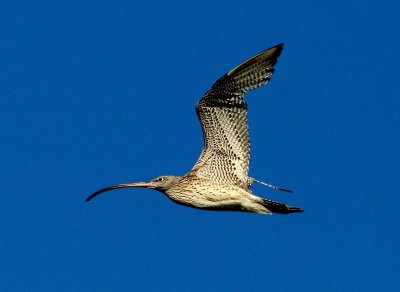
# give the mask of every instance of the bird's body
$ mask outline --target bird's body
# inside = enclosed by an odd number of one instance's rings
[[[189,175],[182,177],[173,187],[166,191],[166,193],[170,199],[179,204],[185,205],[205,210],[236,211],[244,211],[260,213],[268,213],[268,210],[257,202],[259,198],[239,187],[232,185],[219,183],[212,180],[201,178],[190,173]]]
[[[87,198],[87,202],[99,194],[113,189],[131,187],[145,187],[160,191],[165,194],[173,201],[179,204],[205,210],[232,211],[242,211],[266,214],[271,213],[278,213],[285,214],[304,211],[300,208],[290,206],[253,195],[250,189],[251,184],[255,181],[276,189],[288,191],[256,180],[248,176],[250,153],[250,144],[247,120],[247,105],[244,99],[245,93],[267,83],[274,70],[274,66],[283,48],[283,44],[279,44],[247,60],[217,80],[210,90],[202,97],[196,107],[196,111],[202,126],[204,142],[204,148],[199,159],[191,171],[182,177],[176,176],[161,176],[147,182],[119,184],[104,188],[96,192]]]

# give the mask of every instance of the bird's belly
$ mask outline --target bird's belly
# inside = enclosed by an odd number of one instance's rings
[[[166,194],[170,199],[179,204],[189,206],[195,208],[207,210],[230,211],[244,211],[243,207],[250,199],[245,191],[231,186],[217,186],[213,188],[198,186],[190,189],[172,190]]]

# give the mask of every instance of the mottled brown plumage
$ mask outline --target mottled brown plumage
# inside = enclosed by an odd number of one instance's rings
[[[233,211],[242,211],[260,213],[278,213],[285,214],[304,211],[302,209],[273,201],[253,195],[250,189],[251,184],[255,181],[273,188],[285,191],[290,191],[258,181],[248,176],[250,155],[250,144],[247,117],[247,105],[244,99],[245,93],[267,83],[274,71],[274,66],[283,48],[283,44],[279,44],[258,54],[239,65],[217,80],[208,92],[201,98],[196,107],[196,111],[202,127],[204,142],[204,147],[199,159],[191,171],[183,177],[173,176],[162,176],[147,182],[119,184],[104,188],[94,193],[86,199],[88,201],[103,192],[119,188],[134,187],[144,187],[154,189],[166,194],[173,201],[179,204],[206,210]]]

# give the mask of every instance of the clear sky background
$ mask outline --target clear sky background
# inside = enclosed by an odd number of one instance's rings
[[[0,219],[0,291],[282,291],[400,291],[399,258],[400,99],[399,95],[400,41],[400,1],[152,1],[3,1],[0,12],[0,144],[1,170]],[[271,83],[247,95],[252,151],[250,174],[261,180],[296,190],[293,195],[258,186],[253,188],[255,194],[305,208],[304,214],[266,216],[246,213],[200,211],[174,204],[160,193],[144,189],[129,189],[110,192],[86,204],[84,199],[97,189],[114,183],[148,180],[161,174],[184,175],[193,165],[202,150],[202,135],[194,109],[196,102],[215,80],[247,58],[280,42],[286,43]]]

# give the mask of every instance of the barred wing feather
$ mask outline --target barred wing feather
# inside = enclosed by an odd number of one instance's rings
[[[210,179],[220,183],[236,185],[247,190],[251,182],[248,176],[250,153],[250,144],[247,117],[247,105],[244,98],[246,92],[257,88],[267,83],[274,71],[274,66],[283,48],[283,44],[279,44],[258,54],[239,65],[217,80],[210,90],[201,98],[196,107],[196,111],[202,127],[204,143],[204,147],[199,159],[191,172],[195,172],[198,176]]]

